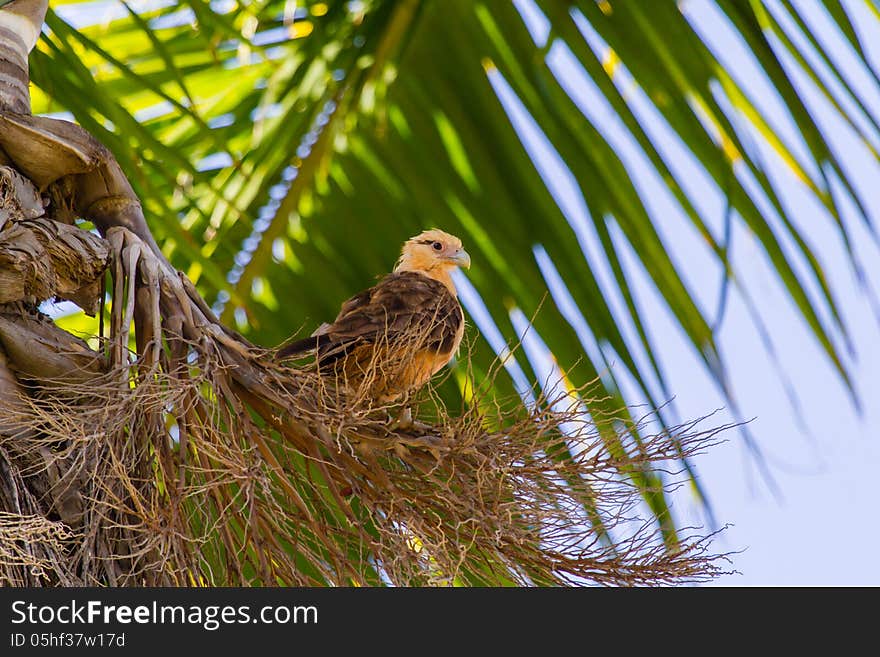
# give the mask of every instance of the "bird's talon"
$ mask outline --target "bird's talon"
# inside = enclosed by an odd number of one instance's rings
[[[392,421],[388,429],[393,432],[420,433],[425,433],[434,430],[432,426],[414,419],[411,408],[407,407],[402,409],[397,418]]]

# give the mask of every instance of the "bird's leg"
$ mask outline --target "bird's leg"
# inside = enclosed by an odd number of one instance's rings
[[[423,433],[432,430],[433,426],[418,421],[413,418],[411,406],[406,405],[401,408],[396,419],[391,422],[390,429],[393,431],[413,432],[414,431]]]
[[[391,422],[389,429],[395,434],[393,438],[395,451],[400,458],[405,458],[409,448],[415,448],[429,451],[438,462],[443,452],[447,451],[440,436],[436,435],[436,428],[432,426],[413,419],[411,406],[406,405],[401,408],[396,419]]]
[[[405,430],[411,427],[412,423],[413,423],[412,410],[410,406],[404,406],[400,410],[393,426],[397,429],[401,429]]]

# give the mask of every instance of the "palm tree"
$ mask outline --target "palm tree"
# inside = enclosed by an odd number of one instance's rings
[[[665,563],[669,580],[711,574],[714,562],[700,561],[704,543],[677,528],[667,504],[670,479],[656,465],[673,461],[700,497],[689,457],[713,436],[677,421],[670,387],[634,284],[632,262],[642,268],[734,413],[739,413],[716,340],[718,321],[696,299],[662,234],[655,201],[632,178],[634,158],[651,169],[655,188],[682,227],[703,239],[726,298],[729,287],[749,301],[729,252],[733,226],[750,229],[808,327],[847,386],[851,378],[840,350],[848,331],[816,253],[789,211],[762,156],[778,157],[816,203],[816,221],[829,222],[849,246],[848,202],[873,231],[865,202],[817,126],[794,74],[804,75],[875,156],[876,120],[857,89],[841,74],[805,12],[785,2],[718,0],[703,7],[748,49],[796,130],[781,134],[765,101],[752,97],[706,42],[690,3],[576,0],[400,1],[211,3],[189,0],[171,5],[111,3],[102,17],[68,4],[49,11],[43,36],[30,58],[33,113],[66,113],[115,155],[123,197],[140,199],[149,229],[69,208],[92,222],[111,245],[89,244],[98,269],[111,260],[113,308],[59,319],[58,327],[92,336],[111,326],[106,357],[83,386],[42,387],[12,419],[48,437],[25,456],[35,472],[49,453],[63,455],[42,471],[48,491],[95,459],[113,484],[100,488],[111,526],[92,543],[125,566],[62,568],[48,577],[72,582],[84,572],[102,582],[297,582],[459,581],[463,582],[652,581],[632,564]],[[534,510],[540,497],[560,509],[573,499],[580,510],[564,530],[591,524],[590,553],[559,571],[550,561],[536,518],[519,517],[520,550],[491,546],[470,535],[476,554],[454,568],[449,534],[432,529],[421,505],[420,454],[382,463],[408,512],[390,519],[381,494],[354,486],[334,470],[364,466],[308,439],[322,422],[337,427],[345,413],[299,397],[253,361],[252,344],[270,346],[333,315],[340,301],[389,268],[403,239],[434,224],[461,236],[474,255],[474,269],[460,282],[473,323],[472,346],[423,410],[463,434],[513,437],[505,475],[529,483],[518,502]],[[640,528],[628,543],[616,534],[630,495],[609,513],[583,469],[587,458],[558,432],[560,408],[546,373],[580,401],[571,421],[588,414],[609,480],[619,475],[647,504],[663,544],[653,544],[654,528]],[[103,456],[57,444],[65,425],[47,421],[46,411],[72,402],[91,428],[104,426],[110,389],[124,409],[153,409],[147,420],[117,412],[112,425],[142,439]],[[878,81],[849,7],[823,1],[822,7],[874,83]],[[675,153],[696,163],[699,179],[724,199],[720,218],[705,208]],[[46,556],[61,554],[70,526],[81,532],[81,500],[66,527],[42,526]],[[175,543],[163,530],[192,527],[205,549]],[[308,427],[273,423],[278,405],[308,418]],[[149,519],[158,536],[131,535],[130,519]],[[642,400],[656,411],[650,426],[626,404]],[[119,367],[127,373],[136,393],[119,396]],[[533,350],[513,349],[526,320]],[[124,354],[134,319],[136,369]],[[20,172],[29,177],[11,143],[1,144]],[[490,507],[496,512],[517,495],[508,488]],[[294,446],[288,450],[261,436],[272,430]],[[236,368],[244,375],[214,376],[213,365]],[[28,374],[43,381],[56,372],[41,366]],[[625,397],[621,379],[633,381],[637,400]],[[487,456],[477,443],[461,464]],[[473,479],[452,486],[461,500]],[[221,437],[247,438],[233,451]],[[491,400],[514,399],[493,415]],[[35,500],[28,518],[47,516]],[[375,472],[365,478],[387,495]],[[73,299],[80,281],[58,295]],[[100,354],[98,341],[76,347]],[[155,440],[164,425],[174,441]],[[852,268],[861,276],[860,262],[850,248]],[[618,556],[628,568],[607,569]],[[261,475],[245,486],[244,472]],[[194,411],[164,411],[175,404]]]

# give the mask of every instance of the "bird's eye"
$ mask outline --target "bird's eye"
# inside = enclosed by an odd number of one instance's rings
[[[432,243],[432,248],[436,251],[441,251],[443,247],[443,246],[440,241],[436,241]]]

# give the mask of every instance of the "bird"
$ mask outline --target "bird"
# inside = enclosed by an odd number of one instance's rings
[[[344,301],[335,321],[321,325],[309,337],[281,346],[275,354],[278,360],[297,359],[313,354],[321,374],[331,375],[349,389],[363,391],[374,402],[386,404],[422,387],[456,355],[464,334],[465,318],[451,274],[459,267],[470,268],[471,260],[460,239],[435,227],[405,241],[395,267],[376,284]],[[412,419],[404,413],[402,423]]]

